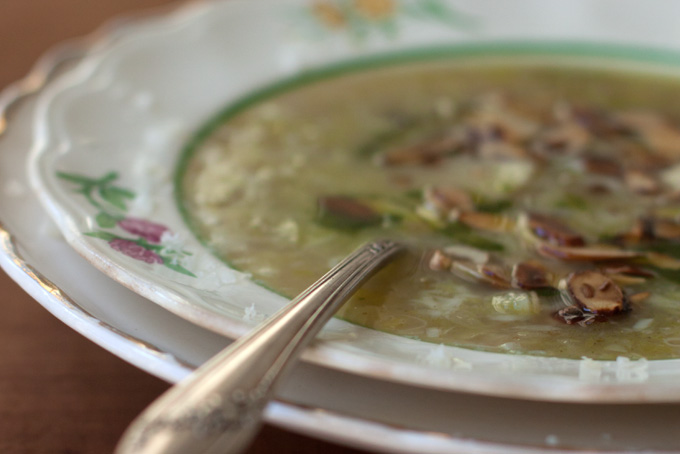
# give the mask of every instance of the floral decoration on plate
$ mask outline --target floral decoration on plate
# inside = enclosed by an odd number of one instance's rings
[[[136,194],[132,191],[114,184],[119,176],[117,172],[110,172],[99,178],[93,178],[72,173],[58,172],[57,177],[74,184],[77,188],[75,192],[82,195],[92,206],[98,210],[95,220],[100,230],[86,232],[85,235],[107,241],[111,248],[134,259],[153,265],[158,264],[188,276],[195,277],[193,273],[181,265],[182,260],[192,253],[174,247],[173,234],[167,226],[149,220],[127,216],[128,208],[127,203],[135,198]],[[119,235],[110,231],[119,229],[135,236],[129,237]]]
[[[406,20],[412,20],[431,23],[437,25],[464,30],[468,30],[475,26],[476,22],[474,18],[454,8],[447,2],[440,0],[317,0],[307,7],[305,16],[307,28],[312,29],[316,32],[329,32],[343,33],[356,41],[363,41],[374,35],[382,35],[389,38],[396,38],[400,33],[400,29]]]

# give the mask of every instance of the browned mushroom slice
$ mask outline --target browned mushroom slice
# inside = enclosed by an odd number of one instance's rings
[[[451,210],[455,209],[470,210],[474,208],[474,204],[471,197],[466,192],[454,187],[448,186],[438,186],[436,187],[427,188],[424,192],[424,198],[426,203],[430,205],[441,215],[448,214]]]
[[[508,232],[514,228],[514,224],[513,220],[505,216],[497,214],[469,211],[459,213],[456,217],[456,220],[474,229],[492,232]]]
[[[562,246],[583,246],[585,242],[582,236],[572,230],[568,227],[557,220],[543,215],[532,213],[527,218],[529,227],[535,235],[552,243]]]
[[[595,245],[584,247],[575,247],[557,246],[546,243],[543,243],[538,246],[537,250],[541,255],[566,261],[605,261],[630,259],[643,256],[641,252],[620,249],[603,245]]]
[[[425,165],[432,165],[438,163],[446,156],[456,151],[461,144],[460,139],[454,135],[448,135],[441,137],[432,139],[413,145],[388,151],[378,157],[379,164],[386,166]]]
[[[467,280],[491,285],[498,288],[511,288],[511,283],[506,269],[500,265],[490,264],[478,264],[468,261],[454,261],[451,266],[451,272],[460,277]]]
[[[572,273],[567,279],[567,289],[572,300],[583,309],[595,314],[608,315],[618,313],[627,309],[627,302],[621,289],[611,278],[598,271],[591,270],[582,272]]]
[[[643,284],[649,279],[655,277],[654,273],[636,266],[628,264],[621,264],[617,265],[611,265],[600,268],[602,272],[610,277],[615,283],[625,286]]]
[[[512,279],[512,286],[523,289],[535,289],[552,287],[551,279],[551,275],[543,265],[536,261],[528,261],[514,264],[511,275]]]
[[[675,240],[680,239],[680,223],[670,219],[662,219],[651,217],[642,217],[637,220],[631,230],[621,236],[622,241],[630,243],[637,243],[646,240],[664,239],[665,240]]]
[[[351,197],[345,196],[327,196],[318,198],[318,219],[319,223],[327,227],[339,229],[357,229],[381,224],[383,219],[380,213],[364,203]]]
[[[606,274],[621,274],[631,276],[642,277],[647,278],[651,278],[656,277],[654,273],[650,271],[640,267],[633,265],[624,263],[622,264],[610,264],[606,266],[601,267],[602,272]]]
[[[668,170],[677,159],[673,159],[663,156],[651,153],[648,148],[638,143],[629,141],[621,144],[616,144],[616,148],[620,150],[620,154],[625,160],[628,168],[644,172],[656,173],[661,171]]]
[[[680,239],[680,224],[673,220],[667,219],[654,219],[653,222],[654,235],[656,238],[668,240],[675,240]]]
[[[585,172],[592,174],[611,176],[620,176],[622,171],[621,165],[616,161],[610,158],[595,156],[586,156],[581,161]]]
[[[610,114],[608,111],[585,106],[570,106],[568,114],[571,119],[585,128],[591,133],[599,137],[609,137],[617,135],[627,135],[631,133],[630,127],[618,120],[618,118]]]
[[[662,187],[660,182],[650,174],[638,170],[632,169],[626,171],[624,175],[624,179],[628,187],[633,191],[639,194],[646,195],[650,195],[659,193]]]
[[[680,155],[680,130],[672,125],[667,119],[658,114],[650,112],[630,112],[618,115],[618,120],[637,133],[647,145],[653,153],[672,159],[677,159]]]

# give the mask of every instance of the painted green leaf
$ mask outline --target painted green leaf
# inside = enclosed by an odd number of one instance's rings
[[[172,270],[191,277],[195,277],[197,276],[190,271],[178,264],[173,264],[170,259],[163,258],[164,260],[164,265],[168,268]]]
[[[104,228],[111,228],[115,227],[118,220],[117,218],[105,212],[100,212],[95,218],[97,223],[99,227]]]
[[[412,15],[424,19],[430,19],[455,27],[466,29],[470,29],[476,25],[476,20],[470,16],[452,8],[449,4],[441,0],[416,0],[410,3],[410,8],[405,9]]]
[[[120,188],[108,186],[104,186],[99,189],[99,194],[101,198],[113,206],[123,211],[127,211],[126,203],[130,198],[134,198],[134,194],[129,191]]]
[[[63,172],[57,172],[57,176],[62,179],[68,181],[82,185],[95,185],[97,181],[87,177],[79,175]]]
[[[97,180],[96,181],[97,184],[102,186],[112,182],[119,178],[118,172],[112,171],[106,174],[101,178]]]

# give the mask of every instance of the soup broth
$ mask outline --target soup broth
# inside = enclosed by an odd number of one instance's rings
[[[409,253],[365,285],[338,313],[340,318],[374,329],[431,342],[489,351],[573,358],[613,359],[619,356],[655,359],[680,358],[680,131],[676,127],[680,112],[680,83],[667,77],[584,67],[481,61],[474,63],[436,62],[384,67],[330,77],[283,91],[230,113],[189,151],[180,174],[180,203],[194,232],[222,259],[277,292],[293,297],[356,247],[374,238],[395,238],[409,245]]]

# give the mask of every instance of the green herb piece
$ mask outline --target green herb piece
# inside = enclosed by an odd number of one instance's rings
[[[506,199],[499,200],[493,200],[481,201],[475,205],[476,210],[480,212],[491,213],[500,213],[507,210],[513,206],[513,201]]]
[[[504,245],[495,241],[489,239],[474,232],[471,228],[460,223],[456,223],[448,225],[439,231],[443,234],[456,240],[466,245],[482,250],[499,252],[505,249]]]
[[[557,202],[556,207],[561,208],[571,209],[578,210],[584,210],[588,209],[588,204],[587,200],[583,197],[576,194],[570,193],[565,195],[562,199]]]
[[[413,200],[419,201],[423,199],[424,190],[420,189],[412,189],[403,193],[403,196],[408,199]]]
[[[396,143],[407,136],[421,121],[413,119],[410,119],[399,126],[378,133],[358,148],[357,153],[359,157],[369,158],[377,154],[382,151],[387,147]]]
[[[655,252],[667,255],[680,260],[680,243],[674,241],[654,240],[656,241],[641,244],[639,248],[640,250],[647,251]]]
[[[536,295],[540,297],[540,298],[551,299],[557,297],[561,295],[561,291],[558,289],[554,287],[546,287],[542,288],[532,289],[532,291],[536,293]]]
[[[651,267],[658,275],[676,284],[680,284],[680,269],[671,269],[656,267]]]

